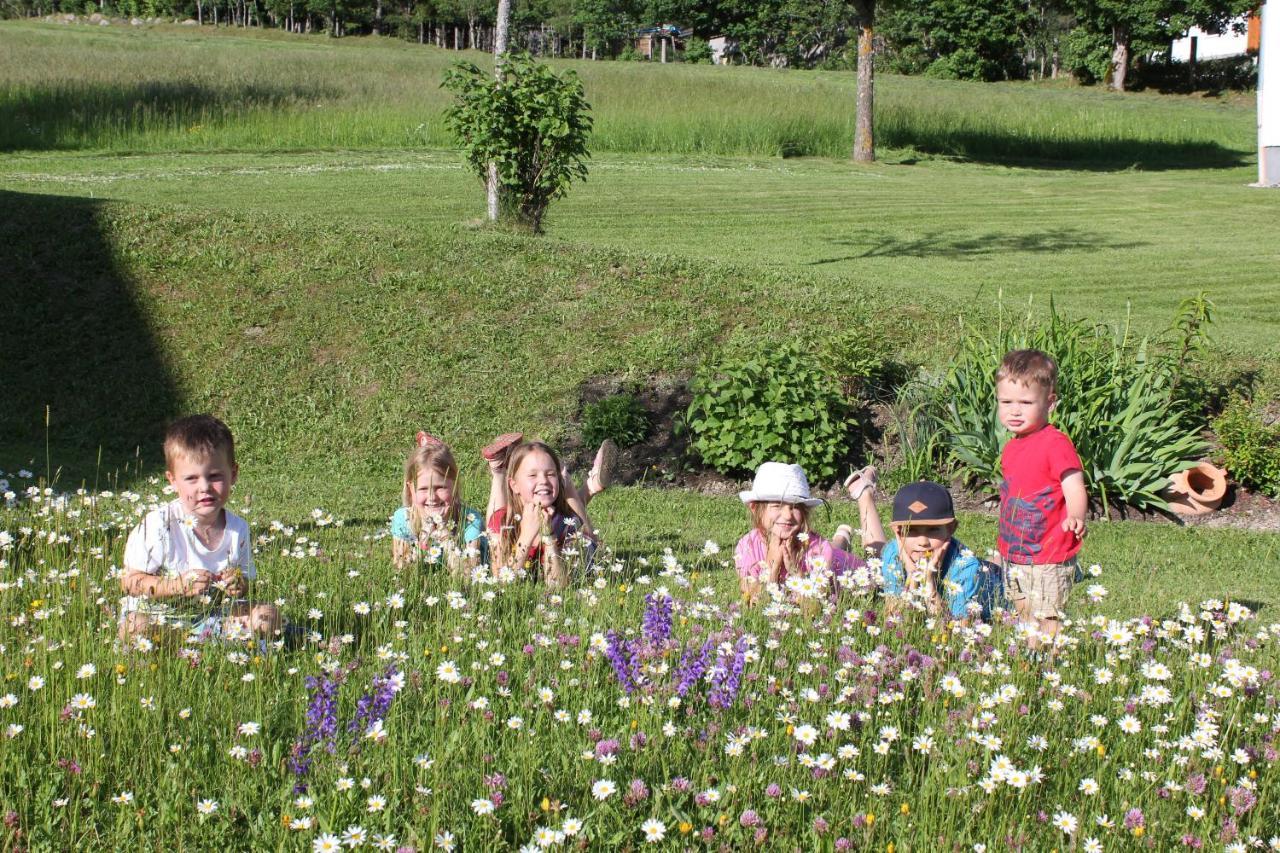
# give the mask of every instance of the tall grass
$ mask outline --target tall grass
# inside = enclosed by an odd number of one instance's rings
[[[333,40],[268,33],[247,34],[159,27],[125,30],[6,21],[0,35],[0,149],[143,151],[439,147],[453,144],[439,116],[448,96],[439,88],[442,72],[459,54],[382,38]],[[879,79],[877,125],[884,146],[981,159],[1072,161],[1150,165],[1232,165],[1249,147],[1254,115],[1248,106],[1139,95],[1117,97],[1067,86],[1022,84],[986,85],[886,76]],[[851,74],[561,60],[555,65],[581,74],[595,113],[594,151],[773,156],[846,156],[853,133],[853,80]],[[483,63],[487,57],[470,52],[461,57]]]

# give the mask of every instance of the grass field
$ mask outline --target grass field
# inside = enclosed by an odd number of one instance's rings
[[[569,439],[584,381],[685,374],[737,325],[777,338],[851,327],[888,341],[904,360],[944,367],[964,329],[1004,304],[1043,310],[1051,297],[1066,314],[1158,332],[1181,298],[1206,289],[1219,306],[1212,359],[1276,382],[1280,197],[1251,189],[1253,112],[1248,101],[1123,96],[1056,85],[981,86],[885,76],[878,85],[881,164],[856,168],[844,160],[852,125],[850,75],[564,62],[582,75],[597,118],[591,179],[552,209],[545,240],[473,227],[482,196],[439,124],[441,72],[456,55],[398,42],[172,28],[95,28],[0,22],[0,298],[8,310],[0,375],[0,476],[15,494],[0,504],[0,847],[325,849],[336,844],[475,850],[534,845],[632,849],[661,834],[665,846],[782,849],[1096,849],[1267,841],[1280,823],[1275,682],[1280,549],[1276,535],[1134,522],[1094,522],[1083,557],[1104,572],[1076,588],[1063,656],[1049,666],[1029,658],[1012,625],[949,626],[908,608],[899,619],[860,586],[812,613],[786,603],[744,612],[725,558],[748,519],[737,499],[642,487],[614,488],[591,506],[611,550],[562,598],[523,583],[461,584],[439,573],[393,570],[384,537],[409,436],[422,426],[448,438],[463,459],[463,493],[478,506],[486,491],[476,447],[505,428]],[[159,489],[159,431],[177,413],[217,411],[237,433],[242,474],[233,502],[257,533],[258,596],[277,601],[295,629],[276,645],[122,650],[112,646],[123,536]],[[995,543],[991,517],[964,513],[960,537],[980,554]],[[824,533],[854,514],[839,502],[817,518]],[[702,648],[710,668],[679,689]],[[663,596],[671,595],[670,636],[659,631]]]

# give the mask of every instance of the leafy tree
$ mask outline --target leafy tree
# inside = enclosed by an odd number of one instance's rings
[[[1068,5],[1077,18],[1077,27],[1070,36],[1074,65],[1093,77],[1100,72],[1102,45],[1109,43],[1110,51],[1102,77],[1108,80],[1115,91],[1125,91],[1128,70],[1134,55],[1154,52],[1166,49],[1170,41],[1194,25],[1213,30],[1220,30],[1232,19],[1256,6],[1255,0],[1068,0]]]
[[[965,79],[996,80],[1027,77],[1025,57],[1028,36],[1035,18],[1024,0],[907,0],[882,16],[881,34],[890,51],[890,67],[911,72],[924,71],[934,76]]]
[[[566,195],[573,179],[586,179],[587,142],[592,124],[582,84],[571,70],[558,77],[550,68],[524,55],[507,55],[500,80],[471,63],[460,63],[445,73],[444,86],[458,98],[445,112],[445,119],[465,150],[468,164],[483,181],[489,177],[489,163],[495,163],[500,186],[500,218],[525,226],[539,234],[549,202]]]

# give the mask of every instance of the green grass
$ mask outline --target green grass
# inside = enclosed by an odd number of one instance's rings
[[[0,589],[0,645],[6,681],[0,706],[0,788],[6,847],[297,849],[345,831],[386,834],[424,851],[445,831],[464,849],[513,847],[572,816],[584,821],[580,836],[591,849],[640,842],[643,821],[661,820],[669,841],[696,830],[736,848],[753,843],[748,808],[760,817],[773,844],[825,850],[840,836],[872,849],[930,849],[939,841],[997,846],[1012,832],[1039,849],[1063,843],[1061,830],[1027,815],[1073,816],[1083,837],[1118,847],[1134,841],[1122,820],[1135,807],[1143,810],[1143,833],[1157,849],[1172,848],[1185,832],[1209,836],[1230,815],[1243,835],[1269,835],[1277,821],[1273,672],[1277,666],[1274,580],[1241,577],[1236,567],[1253,557],[1274,564],[1261,539],[1218,533],[1189,542],[1100,524],[1101,539],[1121,529],[1135,559],[1119,556],[1097,580],[1111,592],[1099,606],[1076,590],[1069,644],[1051,665],[1030,660],[1010,626],[998,620],[989,633],[934,623],[909,608],[895,618],[870,594],[848,590],[815,620],[788,606],[743,612],[735,603],[735,573],[723,563],[746,514],[729,501],[628,489],[600,498],[599,514],[620,549],[563,599],[526,582],[476,587],[424,569],[393,570],[377,525],[310,523],[253,509],[259,597],[276,601],[296,629],[277,644],[190,645],[181,657],[165,644],[129,652],[113,647],[118,566],[125,533],[156,491],[144,485],[138,495],[23,499],[0,506],[0,554],[9,573]],[[661,588],[673,596],[672,647],[647,658],[646,687],[627,696],[596,644],[613,630],[637,639],[646,595]],[[752,648],[728,707],[713,707],[702,679],[672,704],[681,648],[709,638],[732,649]],[[306,731],[316,678],[334,673],[335,751],[317,745],[302,776],[289,763]],[[381,740],[346,734],[360,698],[392,666],[404,685],[381,714]],[[1202,615],[1194,596],[1210,584],[1213,598],[1256,595],[1257,619],[1229,625],[1222,605]],[[998,754],[1039,781],[979,787]],[[1196,729],[1207,707],[1215,712],[1214,751],[1176,745]],[[1179,589],[1192,608],[1180,611],[1162,559],[1179,550]],[[832,774],[813,773],[804,762],[839,755]],[[476,815],[473,801],[502,793],[493,815]],[[739,755],[726,747],[744,731],[756,732]],[[1165,691],[1165,704],[1139,703],[1147,688]],[[727,548],[714,558],[699,554],[707,537]],[[989,534],[966,521],[965,538],[976,545]],[[618,786],[612,798],[592,794],[602,778]],[[1202,633],[1182,640],[1181,613]],[[840,730],[839,714],[859,715],[860,723]],[[1086,778],[1098,786],[1088,798],[1077,793]],[[645,795],[622,800],[637,779]],[[718,802],[697,802],[693,795],[710,790]],[[465,680],[441,678],[453,666]],[[1253,803],[1238,789],[1256,786]],[[976,734],[1000,739],[980,747]]]
[[[1159,330],[1180,297],[1207,288],[1219,304],[1217,360],[1274,371],[1279,321],[1270,292],[1280,237],[1273,197],[1246,189],[1252,114],[1242,105],[1031,86],[984,87],[884,77],[879,127],[888,163],[847,165],[849,75],[578,63],[596,106],[599,132],[591,180],[552,210],[549,240],[466,227],[480,213],[480,191],[440,132],[438,76],[451,54],[373,39],[332,41],[221,31],[98,29],[5,23],[0,26],[0,300],[7,307],[0,389],[0,476],[22,491],[24,466],[64,490],[157,492],[162,424],[180,412],[215,410],[237,433],[241,476],[233,501],[258,533],[259,596],[275,600],[302,633],[260,655],[123,653],[112,647],[123,537],[140,510],[131,497],[0,502],[0,799],[2,848],[296,848],[355,825],[425,850],[446,830],[464,850],[515,846],[573,814],[589,847],[633,849],[649,816],[681,840],[680,823],[734,849],[761,845],[739,816],[756,810],[777,847],[823,850],[845,836],[859,849],[933,849],[947,843],[1051,849],[1071,841],[1029,815],[1067,810],[1112,850],[1135,840],[1095,821],[1143,808],[1145,841],[1162,850],[1190,831],[1211,842],[1253,770],[1260,802],[1236,819],[1246,836],[1278,826],[1273,681],[1220,696],[1226,659],[1275,672],[1280,549],[1275,535],[1135,522],[1093,522],[1082,558],[1102,565],[1108,595],[1099,606],[1078,586],[1069,611],[1078,619],[1177,618],[1177,602],[1227,598],[1257,609],[1261,619],[1185,645],[1167,622],[1121,650],[1078,623],[1053,677],[1026,657],[1011,629],[943,631],[913,613],[887,629],[876,598],[849,594],[815,623],[788,609],[739,613],[728,549],[749,523],[738,500],[656,488],[614,488],[591,505],[616,560],[559,600],[527,583],[481,588],[390,566],[384,534],[411,434],[422,427],[447,437],[463,462],[462,491],[482,505],[487,479],[475,450],[495,432],[516,428],[561,441],[589,377],[685,373],[737,324],[773,336],[861,328],[935,368],[947,363],[963,317],[982,320],[998,298],[1118,322],[1129,300],[1139,329]],[[675,709],[657,668],[652,702],[623,696],[590,635],[638,625],[644,594],[661,585],[678,597],[678,637],[759,638],[761,658],[747,662],[746,702],[715,710],[696,692]],[[305,725],[306,678],[335,665],[352,671],[338,698],[345,726],[360,692],[393,660],[408,676],[386,719],[387,742],[316,756],[307,805],[298,804],[286,758]],[[813,753],[857,747],[827,779],[802,768],[793,736],[841,707],[869,715],[846,733],[822,732]],[[977,784],[993,757],[965,734],[982,725],[1019,768],[1043,767],[1044,782],[982,794]],[[1170,705],[1134,709],[1142,734],[1122,735],[1118,720],[1156,661],[1170,667]],[[1220,754],[1175,749],[1206,706],[1218,716]],[[995,542],[991,517],[964,513],[960,537],[981,554]],[[473,814],[490,773],[505,774],[504,804],[492,817]],[[616,765],[582,759],[601,737],[622,742]],[[763,734],[733,759],[726,738],[749,725]],[[854,514],[840,501],[816,520],[823,533]],[[839,666],[849,653],[879,658],[883,673]],[[435,675],[447,659],[474,680],[451,686]],[[551,710],[592,711],[592,724],[556,723]],[[937,692],[944,671],[963,681],[965,697]],[[649,787],[640,804],[620,803],[631,778]],[[590,794],[600,777],[623,789],[605,803]],[[342,528],[311,523],[315,506],[338,515]],[[880,726],[895,726],[903,738],[878,752]],[[928,731],[937,743],[927,759],[909,744]],[[63,710],[80,693],[95,696],[94,710]],[[776,159],[782,148],[841,159]],[[684,567],[657,573],[667,547]],[[710,787],[722,799],[710,808],[692,798]],[[698,555],[709,538],[726,549],[715,559]],[[908,645],[936,663],[907,665]],[[1095,798],[1078,793],[1084,777],[1100,783]]]
[[[442,72],[459,54],[387,39],[341,39],[172,27],[135,29],[6,22],[0,28],[0,150],[212,151],[443,146],[451,142],[439,115],[449,96],[439,88]],[[877,88],[877,131],[883,147],[998,161],[1060,161],[1099,166],[1192,167],[1237,165],[1246,161],[1252,149],[1252,105],[1137,96],[1116,97],[1059,86],[985,86],[882,75]],[[596,121],[593,150],[630,153],[848,156],[853,125],[853,77],[846,73],[796,73],[744,68],[560,61],[581,75]],[[482,55],[467,53],[463,58],[484,62]]]

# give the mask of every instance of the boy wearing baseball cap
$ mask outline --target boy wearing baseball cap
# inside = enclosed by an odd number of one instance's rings
[[[946,488],[935,482],[921,481],[904,485],[894,497],[892,520],[893,541],[869,544],[870,549],[879,551],[884,593],[920,601],[935,615],[946,613],[957,619],[979,616],[986,621],[1000,600],[1001,582],[999,568],[978,558],[954,536],[957,526],[952,498]]]

